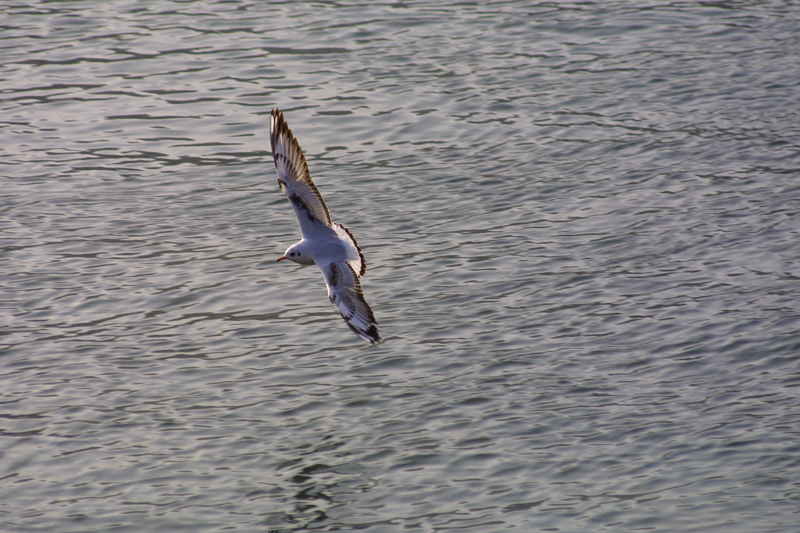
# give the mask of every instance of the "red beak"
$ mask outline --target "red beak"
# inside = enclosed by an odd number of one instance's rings
[[[279,260],[278,258],[276,262],[278,262],[282,260],[285,260],[286,258],[287,257],[283,256],[279,258]]]

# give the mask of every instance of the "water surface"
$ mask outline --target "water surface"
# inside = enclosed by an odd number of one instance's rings
[[[796,528],[800,506],[800,288],[800,184],[797,10],[782,3],[532,2],[446,3],[158,2],[39,2],[3,6],[0,39],[0,230],[2,293],[0,379],[0,523],[4,531],[332,531],[785,532]],[[273,106],[284,110],[334,218],[354,231],[369,263],[364,287],[386,342],[370,348],[349,331],[328,301],[319,270],[273,262],[300,235],[291,208],[278,189],[268,147],[268,115]]]

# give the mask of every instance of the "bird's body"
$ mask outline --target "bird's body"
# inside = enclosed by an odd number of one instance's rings
[[[364,298],[359,279],[366,273],[366,261],[353,235],[344,226],[332,222],[323,198],[311,179],[304,155],[280,111],[272,110],[270,133],[273,154],[280,186],[288,198],[297,216],[303,239],[288,248],[278,261],[287,259],[302,265],[316,264],[321,270],[327,285],[329,298],[352,330],[363,339],[374,344],[380,342],[376,321],[372,311]]]

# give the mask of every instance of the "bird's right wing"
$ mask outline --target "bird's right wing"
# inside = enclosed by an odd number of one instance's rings
[[[308,237],[315,233],[326,232],[332,227],[331,220],[325,202],[311,178],[303,152],[287,124],[282,113],[277,108],[271,112],[270,133],[272,150],[280,187],[284,191],[293,207],[299,222],[303,236]]]

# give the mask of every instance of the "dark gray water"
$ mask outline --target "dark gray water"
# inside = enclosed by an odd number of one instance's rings
[[[800,525],[800,37],[800,10],[782,2],[425,3],[42,1],[3,4],[0,21],[0,276],[2,303],[0,374],[0,530],[11,532],[335,531],[396,532],[792,532]],[[328,301],[320,271],[273,261],[300,236],[291,208],[278,189],[268,147],[268,112],[283,108],[335,220],[354,231],[371,267],[362,283],[386,342],[369,348],[349,331]]]

